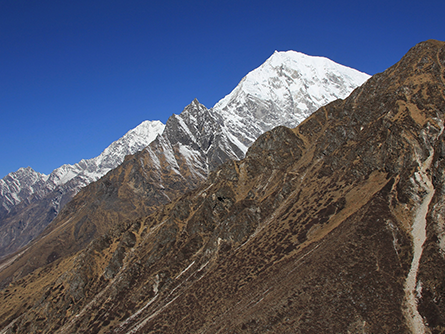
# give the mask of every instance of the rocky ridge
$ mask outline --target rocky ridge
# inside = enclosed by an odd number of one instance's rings
[[[396,65],[370,79],[345,100],[338,100],[320,109],[295,129],[279,127],[259,137],[242,161],[228,161],[212,173],[204,184],[146,217],[121,223],[77,254],[57,260],[16,281],[1,292],[2,333],[50,332],[55,333],[205,333],[312,332],[439,333],[445,331],[445,294],[443,275],[445,271],[443,217],[445,208],[444,143],[443,125],[445,120],[445,42],[427,41],[414,47]],[[425,238],[417,240],[423,230]]]

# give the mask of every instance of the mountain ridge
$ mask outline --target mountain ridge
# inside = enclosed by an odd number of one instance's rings
[[[36,172],[31,167],[21,168],[16,172],[10,173],[0,181],[0,258],[20,248],[40,234],[43,230],[54,218],[71,198],[82,188],[101,177],[124,161],[124,157],[129,154],[134,153],[145,147],[166,127],[159,121],[145,121],[111,144],[98,156],[87,160],[83,159],[74,165],[65,164],[58,168],[48,175]]]
[[[229,160],[209,174],[206,182],[147,216],[117,224],[79,253],[59,259],[12,283],[0,293],[3,332],[100,333],[279,333],[296,332],[305,333],[354,332],[389,333],[441,333],[445,328],[444,248],[443,217],[445,210],[445,136],[443,132],[445,117],[445,42],[427,41],[414,46],[397,64],[374,76],[344,100],[337,100],[319,109],[296,128],[277,127],[261,135],[249,149],[244,160]],[[426,237],[420,248],[414,231],[418,225]]]
[[[50,191],[51,189],[64,184],[73,178],[77,176],[86,178],[84,186],[88,183],[96,180],[115,167],[121,162],[126,155],[134,153],[147,146],[158,134],[162,133],[164,126],[161,121],[144,121],[135,128],[130,130],[123,136],[109,145],[101,154],[96,157],[89,159],[83,159],[73,165],[65,164],[55,169],[48,175],[34,171],[31,167],[21,168],[18,171],[10,173],[1,180],[0,187],[0,193],[3,197],[7,193],[9,184],[3,179],[14,179],[16,174],[23,175],[25,171],[38,176],[38,181],[48,182],[52,183],[48,187]],[[6,201],[2,202],[3,209],[9,210],[11,205],[16,205],[22,201],[30,200],[25,195],[22,199],[18,196],[21,190],[27,191],[26,186],[22,190],[21,184],[14,184],[16,189],[9,192],[16,201]]]
[[[149,169],[158,175],[164,175],[170,181],[147,177],[152,184],[148,188],[159,190],[154,205],[164,204],[164,200],[172,198],[173,191],[185,191],[191,189],[206,178],[208,173],[228,159],[242,159],[248,147],[259,135],[277,125],[295,125],[318,106],[334,98],[343,97],[354,87],[358,86],[370,76],[330,61],[326,58],[303,56],[299,53],[289,51],[274,54],[258,69],[251,71],[232,93],[228,95],[213,108],[208,109],[196,100],[186,107],[181,114],[170,117],[166,124],[164,137],[157,142],[157,146],[148,153],[151,159],[159,160],[155,152],[162,152],[163,156],[170,157],[168,161],[171,165],[163,164],[164,171],[157,170],[154,164]],[[3,226],[0,231],[3,242],[0,249],[0,256],[16,250],[34,238],[52,221],[79,190],[111,169],[110,163],[114,163],[113,168],[122,162],[125,154],[129,153],[129,148],[117,160],[111,152],[105,155],[112,161],[98,160],[91,161],[90,166],[85,160],[73,166],[66,165],[55,171],[49,177],[51,189],[48,194],[44,189],[38,199],[34,194],[35,203],[25,203],[11,214],[0,212],[0,218]],[[183,163],[188,166],[184,171],[185,175],[169,176],[169,170],[178,171],[178,163]],[[144,191],[135,187],[135,198],[142,196],[143,202],[154,202],[144,194]],[[154,183],[159,182],[163,184],[171,181],[175,185],[167,192]],[[301,111],[295,101],[310,103],[312,109]],[[148,145],[145,137],[141,145],[133,148],[132,152],[141,150]],[[317,71],[314,66],[321,60],[324,69]],[[308,87],[314,90],[313,98],[307,96]],[[243,84],[246,80],[252,83],[251,87],[243,88]],[[142,154],[138,156],[147,164],[152,164]],[[298,58],[310,63],[306,66],[299,64]],[[285,62],[286,66],[281,67],[277,65],[280,61]],[[76,175],[76,167],[84,172]],[[146,213],[147,204],[143,206],[142,212]],[[127,187],[126,191],[129,195],[133,191]],[[303,69],[298,73],[292,67]],[[66,181],[61,188],[55,186]],[[278,86],[282,87],[283,91],[277,92]],[[292,103],[280,102],[289,99]],[[141,183],[139,179],[130,182]],[[142,172],[145,167],[138,166]],[[24,229],[32,233],[24,233]],[[101,163],[107,168],[101,168]],[[248,97],[256,95],[254,99]],[[14,240],[15,244],[9,245]],[[301,90],[305,87],[302,95]]]

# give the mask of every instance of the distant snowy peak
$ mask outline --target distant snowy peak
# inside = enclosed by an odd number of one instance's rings
[[[135,128],[129,131],[122,137],[111,144],[98,156],[94,158],[86,160],[84,159],[74,165],[63,165],[52,172],[49,177],[56,185],[61,185],[76,177],[83,178],[82,187],[89,183],[95,181],[104,175],[110,170],[122,163],[126,155],[133,154],[149,145],[157,136],[163,132],[165,125],[159,121],[144,121]]]
[[[26,168],[21,168],[15,172],[12,172],[0,180],[0,202],[3,208],[7,210],[11,207],[20,203],[23,197],[28,197],[35,193],[37,193],[43,184],[47,181],[48,177],[47,175],[34,171],[30,166]]]
[[[66,164],[54,170],[51,174],[47,175],[36,172],[31,168],[21,168],[17,171],[9,174],[0,181],[0,202],[3,208],[8,211],[15,205],[19,204],[20,202],[29,200],[31,196],[36,196],[41,197],[76,178],[76,184],[71,186],[77,190],[98,179],[123,162],[126,155],[133,154],[149,145],[156,137],[164,131],[165,125],[159,121],[144,121],[135,128],[129,131],[122,137],[111,144],[98,156],[94,158],[86,160],[84,159],[73,165]]]
[[[261,133],[279,125],[294,127],[323,105],[339,98],[345,98],[356,88],[364,83],[371,76],[351,68],[335,63],[327,58],[310,56],[294,51],[276,52],[259,67],[246,75],[232,92],[221,100],[212,108],[212,112],[225,119],[228,130],[233,134],[241,128],[244,138],[237,136],[247,148]]]
[[[240,95],[249,96],[265,101],[271,101],[284,108],[292,106],[304,112],[309,109],[313,112],[321,106],[336,99],[346,97],[356,88],[369,79],[370,75],[336,63],[324,57],[309,56],[295,51],[276,52],[259,67],[246,75],[232,92],[215,105],[214,109],[222,110],[238,99]],[[303,97],[305,101],[300,101]]]
[[[334,99],[343,98],[347,97],[351,91],[365,82],[371,76],[356,70],[336,63],[324,57],[316,57],[293,51],[275,52],[256,72],[252,72],[245,84],[245,90],[251,94],[258,94],[257,97],[271,99],[293,93],[293,98],[300,96],[299,93],[305,93],[309,96],[318,104],[325,104]],[[307,104],[307,108],[312,107]],[[268,81],[266,85],[264,81]]]
[[[221,100],[210,111],[196,99],[178,115],[174,115],[169,118],[163,136],[169,147],[161,145],[163,152],[171,151],[170,156],[179,155],[187,148],[187,156],[200,156],[199,170],[212,170],[228,159],[242,159],[248,148],[262,133],[280,125],[294,127],[323,105],[339,98],[344,98],[368,79],[369,75],[336,63],[326,58],[309,56],[295,51],[286,52],[275,52],[264,64],[246,75],[232,92]],[[173,150],[174,145],[179,145],[183,148],[174,154]],[[202,165],[203,160],[208,166]],[[202,179],[207,176],[202,173]],[[177,166],[176,162],[171,166]]]
[[[90,167],[87,171],[93,171],[98,168],[100,170],[111,169],[122,163],[126,155],[133,154],[149,145],[156,137],[164,131],[165,125],[159,121],[144,121],[135,128],[129,131],[121,138],[110,145],[97,157],[86,161],[89,165],[93,166],[93,170]]]

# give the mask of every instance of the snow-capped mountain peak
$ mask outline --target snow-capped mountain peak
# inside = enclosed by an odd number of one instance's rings
[[[226,122],[228,130],[242,141],[246,148],[262,133],[269,130],[278,125],[294,127],[320,107],[334,100],[347,97],[351,91],[365,82],[371,76],[351,68],[336,63],[324,57],[309,56],[299,52],[293,51],[280,52],[276,51],[266,62],[246,75],[232,92],[221,100],[212,109],[213,113],[220,115]],[[244,134],[242,140],[237,134],[240,130]]]

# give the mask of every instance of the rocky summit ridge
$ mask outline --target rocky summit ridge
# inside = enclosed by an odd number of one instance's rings
[[[195,187],[207,177],[209,171],[214,169],[226,160],[243,158],[247,149],[259,135],[279,125],[295,126],[319,107],[334,99],[346,97],[352,90],[362,84],[369,76],[356,70],[335,63],[325,58],[308,56],[294,51],[275,52],[263,65],[249,73],[233,91],[210,110],[195,100],[178,115],[172,115],[165,126],[158,121],[146,121],[106,148],[100,156],[71,165],[65,165],[55,170],[48,176],[27,169],[31,182],[21,182],[24,169],[10,174],[0,181],[0,257],[14,252],[38,236],[80,189],[93,182],[121,164],[126,156],[147,148],[137,159],[127,158],[136,164],[144,160],[144,166],[135,166],[142,174],[126,174],[127,181],[137,186],[126,188],[125,197],[144,198],[144,210],[133,210],[134,215],[146,213],[146,207],[165,203],[181,192]],[[150,183],[151,192],[138,188],[144,178]],[[146,147],[161,133],[161,137],[151,146]],[[123,196],[117,189],[113,196]],[[120,210],[121,206],[117,206],[113,211]],[[108,225],[112,225],[115,220],[111,219]],[[134,175],[136,179],[128,180]]]
[[[260,136],[240,161],[229,160],[212,172],[203,184],[146,216],[121,222],[76,254],[60,258],[14,281],[0,292],[1,333],[302,333],[442,333],[445,329],[445,257],[443,216],[445,211],[444,139],[445,105],[445,43],[432,40],[415,45],[397,64],[374,76],[344,100],[337,100],[319,109],[294,129],[278,127]]]

